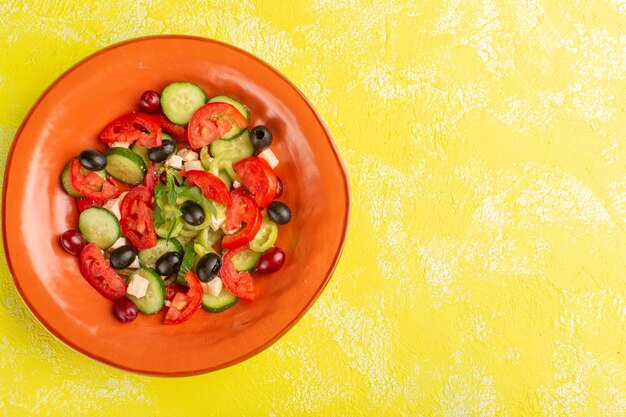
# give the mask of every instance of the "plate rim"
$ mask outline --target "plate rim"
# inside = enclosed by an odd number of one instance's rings
[[[136,37],[117,42],[101,48],[79,60],[64,71],[42,92],[32,105],[14,135],[6,159],[3,179],[2,202],[2,218],[3,250],[9,274],[20,297],[32,315],[54,338],[74,351],[90,359],[113,368],[141,375],[165,377],[181,377],[205,374],[232,366],[248,359],[264,351],[285,335],[301,319],[317,300],[326,287],[336,268],[345,247],[350,221],[351,199],[349,175],[335,143],[323,119],[305,95],[285,76],[271,65],[250,52],[228,43],[210,38],[192,35],[174,34],[161,34]],[[214,44],[231,49],[238,53],[243,54],[269,69],[284,81],[299,95],[318,120],[325,134],[325,138],[333,151],[333,155],[343,176],[343,187],[345,195],[345,215],[343,219],[343,229],[339,247],[326,273],[322,284],[316,291],[314,295],[294,317],[279,332],[257,347],[244,354],[215,366],[203,367],[189,371],[155,371],[129,367],[114,362],[91,353],[82,348],[71,343],[49,325],[44,317],[35,312],[17,279],[10,255],[6,229],[9,214],[7,210],[7,192],[13,156],[17,141],[33,114],[48,94],[64,79],[89,61],[102,54],[134,43],[159,40],[199,41],[205,43]]]

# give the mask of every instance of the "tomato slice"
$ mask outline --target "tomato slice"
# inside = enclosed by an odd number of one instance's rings
[[[247,246],[243,246],[236,249],[230,250],[225,253],[222,258],[222,265],[219,272],[219,275],[225,287],[234,295],[243,300],[253,301],[255,296],[253,289],[253,284],[252,277],[249,272],[245,271],[239,272],[235,269],[232,258],[239,253],[248,250]]]
[[[162,130],[170,134],[174,137],[178,139],[188,141],[187,129],[183,126],[172,123],[166,116],[160,114],[156,116]]]
[[[103,143],[108,144],[119,142],[127,143],[131,144],[137,141],[137,145],[148,147],[156,147],[161,146],[162,140],[161,127],[158,120],[154,116],[142,113],[129,113],[118,118],[108,124],[101,132],[99,137]]]
[[[105,201],[117,196],[122,192],[114,183],[112,183],[109,179],[105,180],[93,171],[88,170],[82,166],[78,160],[75,159],[70,162],[70,182],[76,191],[87,198],[100,201]]]
[[[81,273],[88,283],[93,287],[101,294],[107,298],[114,300],[125,296],[127,287],[124,279],[119,275],[115,271],[110,265],[109,261],[105,259],[101,251],[94,243],[89,243],[82,251],[80,257],[80,267]]]
[[[84,198],[78,197],[80,198],[76,198],[76,202],[78,209],[79,213],[81,213],[88,208],[93,207],[101,207],[104,203],[104,201],[100,201],[82,197]]]
[[[187,177],[187,181],[190,185],[194,185],[198,187],[206,198],[227,206],[231,204],[230,190],[218,177],[209,172],[197,170],[180,172],[181,176]]]
[[[258,157],[250,157],[237,162],[233,166],[235,171],[240,178],[242,183],[250,193],[254,195],[255,200],[260,207],[266,207],[272,202],[275,197],[278,184],[278,180],[273,170],[267,161]]]
[[[245,244],[252,240],[261,227],[262,221],[262,215],[260,209],[252,197],[241,189],[236,189],[231,194],[232,202],[226,211],[226,220],[224,226],[226,230],[231,231],[237,229],[241,229],[233,234],[227,234],[222,241],[222,247],[228,249],[236,248]]]
[[[152,192],[146,186],[138,186],[133,189],[124,197],[120,206],[121,219],[120,223],[123,235],[127,237],[135,248],[140,249],[147,249],[155,246],[157,242],[157,238],[154,228],[154,221],[152,209],[153,205],[153,199]]]
[[[187,293],[181,292],[177,292],[172,299],[171,304],[162,322],[165,324],[177,324],[188,320],[200,307],[203,295],[203,289],[200,282],[195,273],[190,270],[185,274],[184,278],[189,286],[189,289]]]
[[[244,115],[231,104],[216,102],[211,102],[201,107],[193,114],[188,125],[188,139],[190,144],[193,149],[197,149],[209,144],[218,139],[231,130],[232,126],[235,125],[242,129],[248,126],[248,122]]]
[[[148,188],[153,193],[154,187],[160,182],[158,171],[158,166],[156,163],[152,163],[148,169],[145,176],[143,185]]]

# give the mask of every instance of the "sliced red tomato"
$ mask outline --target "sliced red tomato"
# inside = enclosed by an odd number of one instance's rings
[[[176,292],[171,302],[171,304],[162,322],[165,324],[177,324],[188,320],[200,307],[203,295],[203,289],[200,282],[195,273],[190,270],[186,274],[184,278],[189,286],[187,293],[181,292]]]
[[[193,170],[180,172],[181,176],[187,177],[187,181],[190,185],[194,185],[198,187],[206,198],[227,206],[231,204],[230,190],[218,177],[209,172],[197,170]]]
[[[218,139],[231,130],[234,124],[241,129],[248,127],[248,122],[244,115],[231,104],[216,102],[211,102],[201,107],[193,114],[188,125],[188,139],[190,144],[193,149],[197,149],[209,144]]]
[[[124,279],[119,275],[115,271],[110,265],[109,261],[105,259],[101,251],[94,243],[89,243],[82,251],[80,257],[80,267],[81,273],[88,283],[93,287],[101,294],[107,298],[114,300],[125,296],[127,287]]]
[[[148,147],[156,147],[161,146],[162,140],[161,127],[157,118],[151,115],[140,113],[129,113],[118,118],[108,124],[102,131],[99,136],[101,141],[106,144],[110,144],[120,142],[131,144],[137,141],[137,145]]]
[[[278,187],[278,180],[273,170],[267,161],[258,157],[250,157],[237,162],[233,166],[235,171],[240,178],[243,185],[250,193],[254,195],[255,200],[260,207],[266,207],[272,202],[276,195],[276,191]]]
[[[147,249],[155,246],[157,241],[156,234],[154,228],[154,222],[152,209],[153,205],[153,199],[152,192],[146,186],[138,186],[133,189],[124,197],[120,206],[121,219],[120,223],[123,235],[127,237],[135,248],[140,249]]]
[[[157,184],[159,183],[158,164],[152,163],[145,174],[144,181],[143,185],[149,189],[152,192]]]
[[[105,201],[117,196],[121,193],[121,190],[107,178],[106,180],[101,177],[93,171],[88,170],[82,166],[78,160],[75,159],[70,162],[70,183],[75,190],[87,198],[100,201]]]
[[[252,197],[240,188],[235,190],[231,194],[232,202],[226,211],[226,219],[224,227],[227,231],[239,230],[233,234],[227,234],[222,241],[222,247],[228,249],[236,248],[245,244],[252,240],[259,230],[262,222],[262,215],[260,209]]]
[[[88,208],[93,207],[101,207],[105,203],[102,201],[100,201],[82,197],[83,198],[79,197],[80,198],[76,198],[76,202],[78,209],[79,213],[81,213]]]
[[[225,253],[222,258],[222,265],[219,272],[219,275],[225,287],[234,295],[243,300],[253,301],[255,296],[253,289],[253,284],[252,277],[248,271],[237,272],[235,268],[232,259],[235,255],[248,249],[247,246],[243,246],[236,249],[230,250]]]
[[[172,123],[166,116],[161,114],[156,116],[162,130],[168,133],[177,139],[186,141],[188,140],[187,129],[183,126]]]

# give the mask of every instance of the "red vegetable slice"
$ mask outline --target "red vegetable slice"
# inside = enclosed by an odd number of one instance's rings
[[[211,102],[201,107],[194,113],[189,122],[188,127],[188,139],[190,144],[193,149],[197,149],[209,144],[218,139],[230,131],[233,125],[237,125],[241,129],[248,127],[248,122],[244,115],[231,104],[216,102]]]
[[[230,250],[225,253],[222,258],[222,265],[219,272],[219,275],[225,287],[234,295],[243,300],[253,301],[255,296],[253,286],[252,277],[248,271],[237,272],[232,261],[233,256],[248,249],[247,246],[243,246],[236,249]]]
[[[152,192],[146,186],[138,186],[131,190],[124,198],[120,206],[121,220],[120,222],[123,235],[127,237],[135,248],[140,249],[147,249],[155,246],[157,242],[157,238],[154,228],[154,222],[152,210],[153,204]]]
[[[194,185],[198,187],[206,198],[225,205],[231,205],[231,200],[230,191],[226,185],[217,177],[209,172],[197,170],[190,170],[192,171],[180,172],[181,176],[187,177],[187,181],[190,185]]]
[[[137,145],[148,147],[156,147],[161,146],[162,140],[161,127],[157,118],[151,115],[140,113],[129,113],[118,118],[108,124],[102,131],[99,136],[101,141],[106,144],[110,144],[119,142],[131,144],[137,141]]]
[[[152,193],[157,183],[159,183],[158,164],[152,163],[148,169],[145,175],[144,180],[144,186],[148,188]]]
[[[76,197],[76,202],[78,209],[79,213],[81,213],[88,208],[93,207],[101,207],[104,203],[104,201],[100,201],[92,199],[82,197],[78,197],[77,199]]]
[[[101,294],[107,298],[114,300],[123,297],[126,293],[127,286],[124,279],[119,275],[115,271],[110,265],[108,260],[104,258],[103,254],[100,250],[94,243],[89,243],[82,251],[80,257],[81,262],[80,267],[81,273],[86,280]]]
[[[187,129],[183,126],[172,123],[166,116],[160,114],[156,116],[162,130],[168,133],[177,139],[181,140],[188,141]]]
[[[195,273],[188,271],[184,277],[185,280],[189,286],[189,289],[187,293],[181,292],[177,292],[171,302],[171,304],[162,322],[165,324],[177,324],[188,320],[200,307],[203,295],[203,289],[200,282]]]
[[[117,196],[122,192],[114,183],[108,180],[110,179],[105,180],[93,171],[88,170],[82,166],[78,160],[75,159],[70,162],[70,181],[73,188],[80,194],[87,198],[100,201],[104,201]]]
[[[261,227],[262,219],[261,210],[251,196],[241,189],[236,189],[231,193],[232,203],[227,209],[226,214],[226,220],[224,226],[227,231],[239,229],[235,234],[227,234],[222,241],[222,247],[228,249],[236,248],[245,244],[252,240]]]
[[[278,186],[278,180],[273,170],[267,161],[258,157],[250,157],[237,162],[233,166],[235,171],[240,178],[243,185],[250,193],[254,195],[255,200],[260,207],[266,207],[272,202],[275,197]]]

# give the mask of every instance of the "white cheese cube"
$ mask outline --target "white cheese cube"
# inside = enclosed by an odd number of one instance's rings
[[[109,249],[111,251],[116,249],[127,244],[127,239],[124,237],[119,237]]]
[[[168,167],[179,170],[182,170],[183,166],[183,159],[179,156],[175,154],[172,154],[167,158],[165,162],[165,166]]]
[[[130,282],[127,288],[127,293],[136,297],[141,298],[145,296],[149,283],[149,281],[137,273],[133,274]]]
[[[119,208],[121,200],[116,199],[111,199],[106,202],[103,206],[103,208],[108,210],[113,213],[118,220],[122,219],[121,218],[120,208]]]
[[[111,143],[108,145],[110,148],[117,147],[129,148],[130,147],[130,143],[122,142],[113,142],[115,143]]]
[[[186,149],[182,149],[177,153],[183,160],[184,161],[188,162],[192,161],[196,161],[200,158],[199,157],[198,153],[197,153],[192,150]]]
[[[184,162],[184,169],[185,171],[198,170],[204,170],[202,163],[198,159],[194,161]]]
[[[218,297],[223,287],[223,283],[219,277],[216,277],[207,283],[201,283],[202,286],[204,290],[204,292],[206,292],[213,296]]]
[[[235,189],[239,188],[240,186],[241,188],[241,184],[237,181],[235,180],[234,182],[233,180],[232,187]]]
[[[259,157],[267,161],[270,166],[271,166],[273,170],[279,163],[279,161],[276,156],[271,150],[269,147],[257,155]]]
[[[141,266],[138,257],[136,256],[134,260],[128,267],[128,268],[133,269],[139,269]]]
[[[211,216],[211,221],[210,226],[213,231],[216,231],[220,229],[224,223],[225,221],[225,217],[216,217],[212,215]]]

